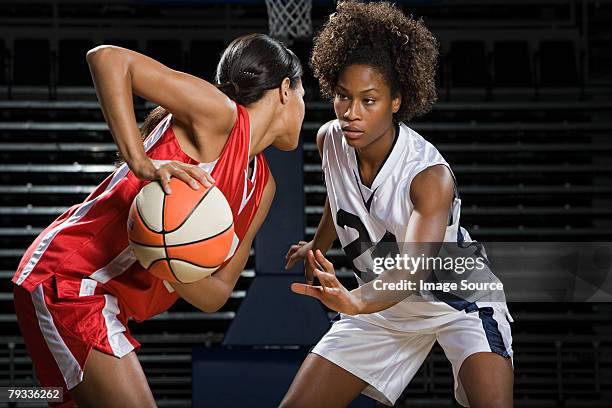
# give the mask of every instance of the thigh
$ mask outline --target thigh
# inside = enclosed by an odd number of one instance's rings
[[[310,353],[303,363],[282,402],[279,406],[286,408],[310,407],[333,408],[345,407],[362,392],[368,383],[317,354]]]
[[[387,405],[393,405],[418,370],[435,341],[435,335],[412,333],[394,330],[359,319],[346,316],[334,323],[330,329],[316,345],[300,370],[285,399],[286,406],[309,406],[344,407],[360,393]]]
[[[513,370],[511,360],[492,352],[480,352],[471,355],[465,360],[460,369],[459,376],[471,408],[483,408],[487,407],[510,408],[513,406]]]
[[[455,396],[460,405],[474,407],[501,407],[512,406],[513,371],[512,366],[512,338],[510,325],[506,315],[505,309],[494,307],[480,307],[475,311],[467,313],[458,313],[457,319],[437,329],[437,339],[452,365],[455,382]]]
[[[135,352],[131,352],[121,358],[114,357],[96,350],[92,349],[85,365],[83,380],[80,384],[69,391],[70,395],[80,408],[95,407],[107,407],[143,408],[156,406],[154,399],[143,371]]]

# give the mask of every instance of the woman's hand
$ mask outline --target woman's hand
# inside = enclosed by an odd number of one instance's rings
[[[318,278],[322,286],[314,286],[310,284],[294,283],[291,286],[291,290],[295,293],[310,296],[318,299],[329,308],[338,312],[350,315],[355,315],[360,313],[363,307],[361,300],[339,282],[335,274],[335,270],[333,264],[326,259],[320,250],[317,250],[315,255],[312,250],[308,250],[307,262],[314,271],[314,276]]]
[[[162,187],[166,194],[171,194],[171,189],[169,185],[171,177],[175,177],[183,181],[195,190],[199,189],[199,183],[208,188],[212,186],[215,182],[211,175],[196,165],[192,165],[178,161],[158,160],[148,159],[144,161],[144,165],[136,169],[133,169],[134,174],[139,178],[145,180],[159,180]]]
[[[305,262],[305,275],[308,283],[312,284],[313,280],[313,270],[306,261],[308,252],[312,250],[313,241],[308,242],[304,241],[299,241],[299,243],[291,246],[286,255],[285,258],[286,261],[285,270],[291,269],[297,262],[301,260]]]

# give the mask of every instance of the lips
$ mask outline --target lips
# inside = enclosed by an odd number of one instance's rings
[[[347,138],[351,139],[355,139],[360,137],[364,132],[360,129],[355,127],[349,126],[342,128],[344,134]]]

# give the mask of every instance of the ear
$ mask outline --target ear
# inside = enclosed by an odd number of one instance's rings
[[[280,100],[282,104],[286,104],[289,100],[289,92],[291,83],[289,78],[284,78],[279,88],[280,98]]]
[[[401,94],[402,93],[398,93],[396,97],[393,99],[392,100],[392,111],[394,114],[398,112],[401,106],[402,99]]]

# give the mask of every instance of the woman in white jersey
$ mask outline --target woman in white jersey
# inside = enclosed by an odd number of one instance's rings
[[[434,77],[437,60],[437,41],[421,22],[406,16],[390,3],[341,2],[315,40],[311,63],[324,95],[332,98],[337,119],[323,125],[316,136],[328,192],[324,212],[313,241],[292,246],[287,255],[287,269],[301,259],[306,259],[307,284],[292,284],[293,292],[317,298],[341,316],[308,355],[281,404],[282,407],[344,407],[361,393],[392,406],[414,376],[437,340],[451,363],[455,381],[455,396],[460,405],[474,407],[512,407],[513,384],[511,319],[502,293],[495,296],[488,292],[467,294],[440,292],[401,292],[396,300],[385,295],[374,296],[376,285],[393,279],[390,271],[378,275],[373,268],[375,254],[388,255],[388,246],[400,243],[446,243],[444,248],[464,252],[467,256],[485,253],[481,245],[472,240],[466,230],[459,226],[460,202],[451,168],[434,146],[402,122],[429,111],[436,98]],[[323,256],[337,236],[351,262],[360,287],[349,292],[336,278],[333,265]],[[486,268],[470,277],[478,281],[499,282]],[[314,276],[319,280],[321,286],[313,286]]]

